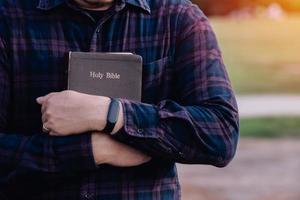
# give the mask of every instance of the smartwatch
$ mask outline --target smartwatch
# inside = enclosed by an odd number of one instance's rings
[[[111,100],[108,111],[107,116],[106,125],[104,129],[100,132],[108,133],[106,134],[111,134],[117,122],[119,114],[120,109],[119,102],[119,101],[113,98],[111,98]]]

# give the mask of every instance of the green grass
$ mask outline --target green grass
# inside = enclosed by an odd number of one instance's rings
[[[259,19],[240,20],[225,18],[212,18],[211,21],[218,38],[224,57],[225,62],[235,90],[238,94],[261,93],[300,93],[300,16],[291,16],[287,18],[277,21],[259,18]]]
[[[287,18],[277,21],[260,18],[241,20],[225,18],[212,18],[211,21],[218,38],[223,54],[225,63],[235,90],[238,94],[265,93],[281,94],[282,93],[300,93],[300,16],[290,16]],[[258,118],[254,119],[241,119],[241,137],[259,137],[264,138],[293,137],[300,138],[300,118]]]
[[[254,119],[241,119],[240,126],[240,131],[241,137],[246,137],[267,138],[278,138],[287,137],[300,138],[300,118],[256,118]]]

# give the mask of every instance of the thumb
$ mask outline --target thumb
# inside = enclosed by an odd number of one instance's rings
[[[56,94],[57,93],[53,92],[51,93],[50,93],[44,96],[38,97],[36,100],[38,104],[44,104],[44,102],[52,96]]]
[[[36,100],[38,104],[43,104],[45,100],[45,99],[44,95],[43,97],[38,97]]]

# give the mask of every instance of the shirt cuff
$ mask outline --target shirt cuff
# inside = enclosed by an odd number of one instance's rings
[[[158,123],[158,113],[156,107],[150,104],[140,103],[142,102],[137,102],[125,99],[118,99],[121,103],[123,109],[124,119],[124,127],[113,135],[115,137],[123,137],[124,135],[142,138],[157,138],[157,129],[155,128],[157,123]]]

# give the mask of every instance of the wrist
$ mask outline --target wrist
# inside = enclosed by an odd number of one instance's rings
[[[94,111],[92,116],[90,126],[90,130],[96,131],[100,131],[103,130],[106,124],[107,116],[109,105],[111,101],[110,98],[106,97],[98,96],[94,96],[94,98],[93,102],[95,102],[93,107],[93,111]]]
[[[95,131],[100,131],[104,129],[106,125],[107,121],[107,117],[110,104],[111,103],[111,99],[107,97],[97,96],[93,96],[93,98],[94,98],[92,102],[94,102],[92,107],[93,107],[93,112],[90,122],[91,120],[90,126],[90,130]],[[124,114],[122,105],[120,101],[118,101],[119,105],[119,111],[116,124],[115,125],[111,133],[112,134],[114,134],[120,130],[124,125]]]

